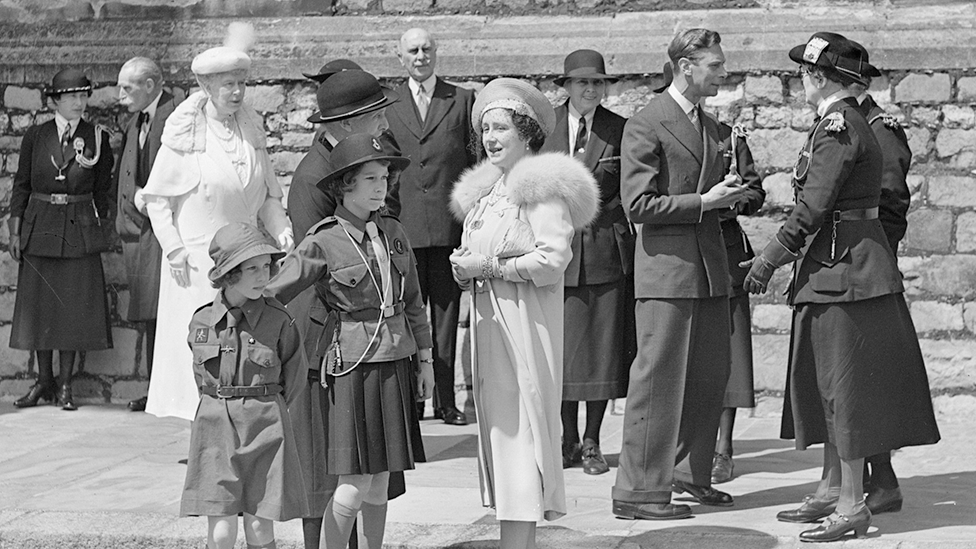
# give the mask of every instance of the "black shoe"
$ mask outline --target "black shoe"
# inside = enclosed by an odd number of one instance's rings
[[[600,446],[590,439],[586,439],[583,444],[581,453],[582,457],[582,464],[584,473],[591,475],[597,475],[605,473],[609,471],[609,466],[601,451]]]
[[[562,451],[563,465],[564,469],[573,467],[573,466],[582,462],[582,445],[578,442],[568,443],[563,440],[562,447]]]
[[[776,516],[777,520],[784,522],[799,523],[806,523],[815,522],[823,519],[830,515],[835,511],[837,503],[837,498],[826,500],[817,499],[813,495],[809,495],[804,498],[802,505],[798,508],[779,512]]]
[[[903,504],[903,499],[899,488],[888,489],[877,487],[867,494],[865,502],[872,515],[875,515],[887,512],[899,512]]]
[[[445,424],[461,426],[468,424],[467,419],[464,413],[459,410],[455,407],[444,407],[446,408],[441,408],[435,412],[435,417],[443,420]]]
[[[73,401],[72,390],[70,384],[63,384],[57,396],[57,403],[61,406],[63,410],[70,411],[74,411],[78,409],[77,405]]]
[[[850,516],[839,514],[829,516],[822,525],[814,529],[801,532],[798,538],[803,542],[830,542],[840,540],[849,533],[853,532],[856,538],[865,536],[871,523],[872,516],[866,505],[864,508]]]
[[[39,382],[33,385],[25,396],[19,399],[14,402],[15,407],[20,408],[35,407],[38,403],[38,401],[42,399],[48,402],[54,402],[56,398],[56,387],[52,384],[42,384]]]
[[[130,411],[137,412],[145,411],[147,404],[148,397],[145,396],[138,399],[130,401],[127,406]]]
[[[677,480],[673,480],[672,490],[676,493],[683,493],[687,492],[691,497],[703,505],[716,506],[722,506],[724,507],[733,505],[733,498],[728,494],[714,489],[710,487],[701,486]]]
[[[692,510],[688,505],[667,503],[636,503],[613,500],[612,505],[612,511],[615,516],[619,518],[634,520],[634,519],[651,520],[668,520],[689,518],[692,514]]]

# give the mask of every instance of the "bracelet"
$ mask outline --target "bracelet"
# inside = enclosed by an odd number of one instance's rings
[[[486,279],[493,278],[497,278],[501,277],[500,267],[498,259],[496,256],[483,256],[481,263],[483,277]]]

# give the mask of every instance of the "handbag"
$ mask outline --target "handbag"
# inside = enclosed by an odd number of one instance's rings
[[[502,239],[495,247],[493,255],[501,259],[521,256],[534,250],[536,246],[534,233],[530,225],[521,219],[521,208],[513,221],[506,231]]]

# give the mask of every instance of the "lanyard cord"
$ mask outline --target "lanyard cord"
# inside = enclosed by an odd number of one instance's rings
[[[384,313],[383,300],[385,288],[381,289],[379,284],[378,284],[370,266],[367,258],[360,248],[358,244],[348,231],[342,227],[353,246],[363,261],[374,287],[377,291],[380,298],[380,312],[373,335],[364,350],[362,354],[352,367],[339,373],[333,374],[337,377],[342,375],[346,375],[358,367],[369,351],[369,350],[376,339],[384,318]],[[392,283],[392,269],[388,277],[390,285]],[[388,248],[388,238],[387,240],[387,250]]]

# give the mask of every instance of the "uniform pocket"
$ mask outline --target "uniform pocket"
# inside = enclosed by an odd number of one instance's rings
[[[195,364],[204,364],[209,360],[214,359],[219,357],[220,349],[220,344],[199,344],[193,346],[192,349],[193,359]]]
[[[269,368],[280,367],[281,363],[279,358],[274,350],[261,344],[249,344],[247,351],[247,360],[256,365],[263,368]]]
[[[331,271],[331,276],[334,281],[342,286],[349,288],[353,288],[359,285],[368,277],[366,264],[361,264],[337,269]]]

